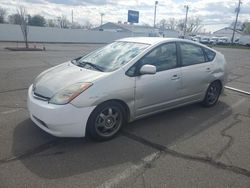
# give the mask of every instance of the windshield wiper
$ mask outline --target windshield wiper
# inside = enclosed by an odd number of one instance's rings
[[[81,56],[79,57],[72,60],[71,59],[71,63],[75,64],[79,63],[77,62],[83,57]]]
[[[83,66],[88,65],[99,71],[104,72],[104,71],[103,67],[97,65],[89,62],[79,62],[79,64],[81,67],[85,67]]]
[[[76,60],[74,59],[70,61],[72,62],[70,63],[76,64]]]

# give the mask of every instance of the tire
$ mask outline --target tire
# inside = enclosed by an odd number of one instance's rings
[[[88,137],[89,137],[96,141],[104,141],[109,140],[115,137],[124,124],[125,122],[125,111],[123,107],[120,103],[116,102],[107,102],[98,106],[91,114],[87,123],[86,132]]]
[[[203,106],[207,107],[211,107],[215,105],[218,101],[219,97],[221,93],[222,87],[221,83],[219,81],[215,81],[211,83],[208,88],[204,99],[202,102]]]

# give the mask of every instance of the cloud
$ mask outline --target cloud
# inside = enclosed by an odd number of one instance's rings
[[[115,22],[120,21],[124,22],[127,21],[127,12],[129,9],[138,10],[140,13],[140,23],[145,23],[153,25],[153,21],[155,0],[149,0],[145,1],[139,0],[69,0],[18,0],[20,1],[12,0],[0,0],[0,7],[6,8],[9,14],[14,13],[17,6],[21,5],[26,7],[30,15],[41,14],[47,18],[52,19],[64,15],[70,19],[72,10],[74,10],[74,20],[82,24],[89,21],[95,25],[100,25],[100,13],[104,13],[104,22]],[[181,19],[185,17],[185,10],[184,5],[190,5],[188,17],[198,17],[202,19],[204,26],[210,29],[221,27],[228,25],[235,20],[235,9],[237,5],[237,1],[233,0],[190,0],[159,0],[157,7],[157,23],[162,19],[168,19],[172,17],[177,19]],[[250,20],[250,0],[243,0],[243,2],[239,18],[240,21]]]

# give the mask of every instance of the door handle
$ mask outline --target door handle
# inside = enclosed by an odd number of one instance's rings
[[[206,69],[206,72],[211,72],[211,70],[208,66]]]
[[[177,75],[173,75],[171,79],[172,80],[177,80],[181,78]]]

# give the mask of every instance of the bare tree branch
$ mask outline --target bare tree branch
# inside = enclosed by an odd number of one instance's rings
[[[5,23],[6,9],[4,9],[0,7],[0,23]]]
[[[184,31],[185,25],[185,21],[184,19],[180,19],[178,20],[174,18],[170,18],[167,20],[163,19],[157,24],[160,28],[162,27],[174,30]],[[196,33],[200,31],[202,27],[202,21],[197,17],[192,17],[188,19],[187,24],[187,32],[190,33]]]
[[[23,35],[26,47],[26,48],[30,47],[28,45],[28,18],[27,13],[25,8],[20,6],[20,7],[17,8],[17,12],[19,19],[19,24],[21,28]]]
[[[69,28],[69,26],[70,22],[67,20],[66,16],[62,15],[62,16],[57,18],[60,28]]]

